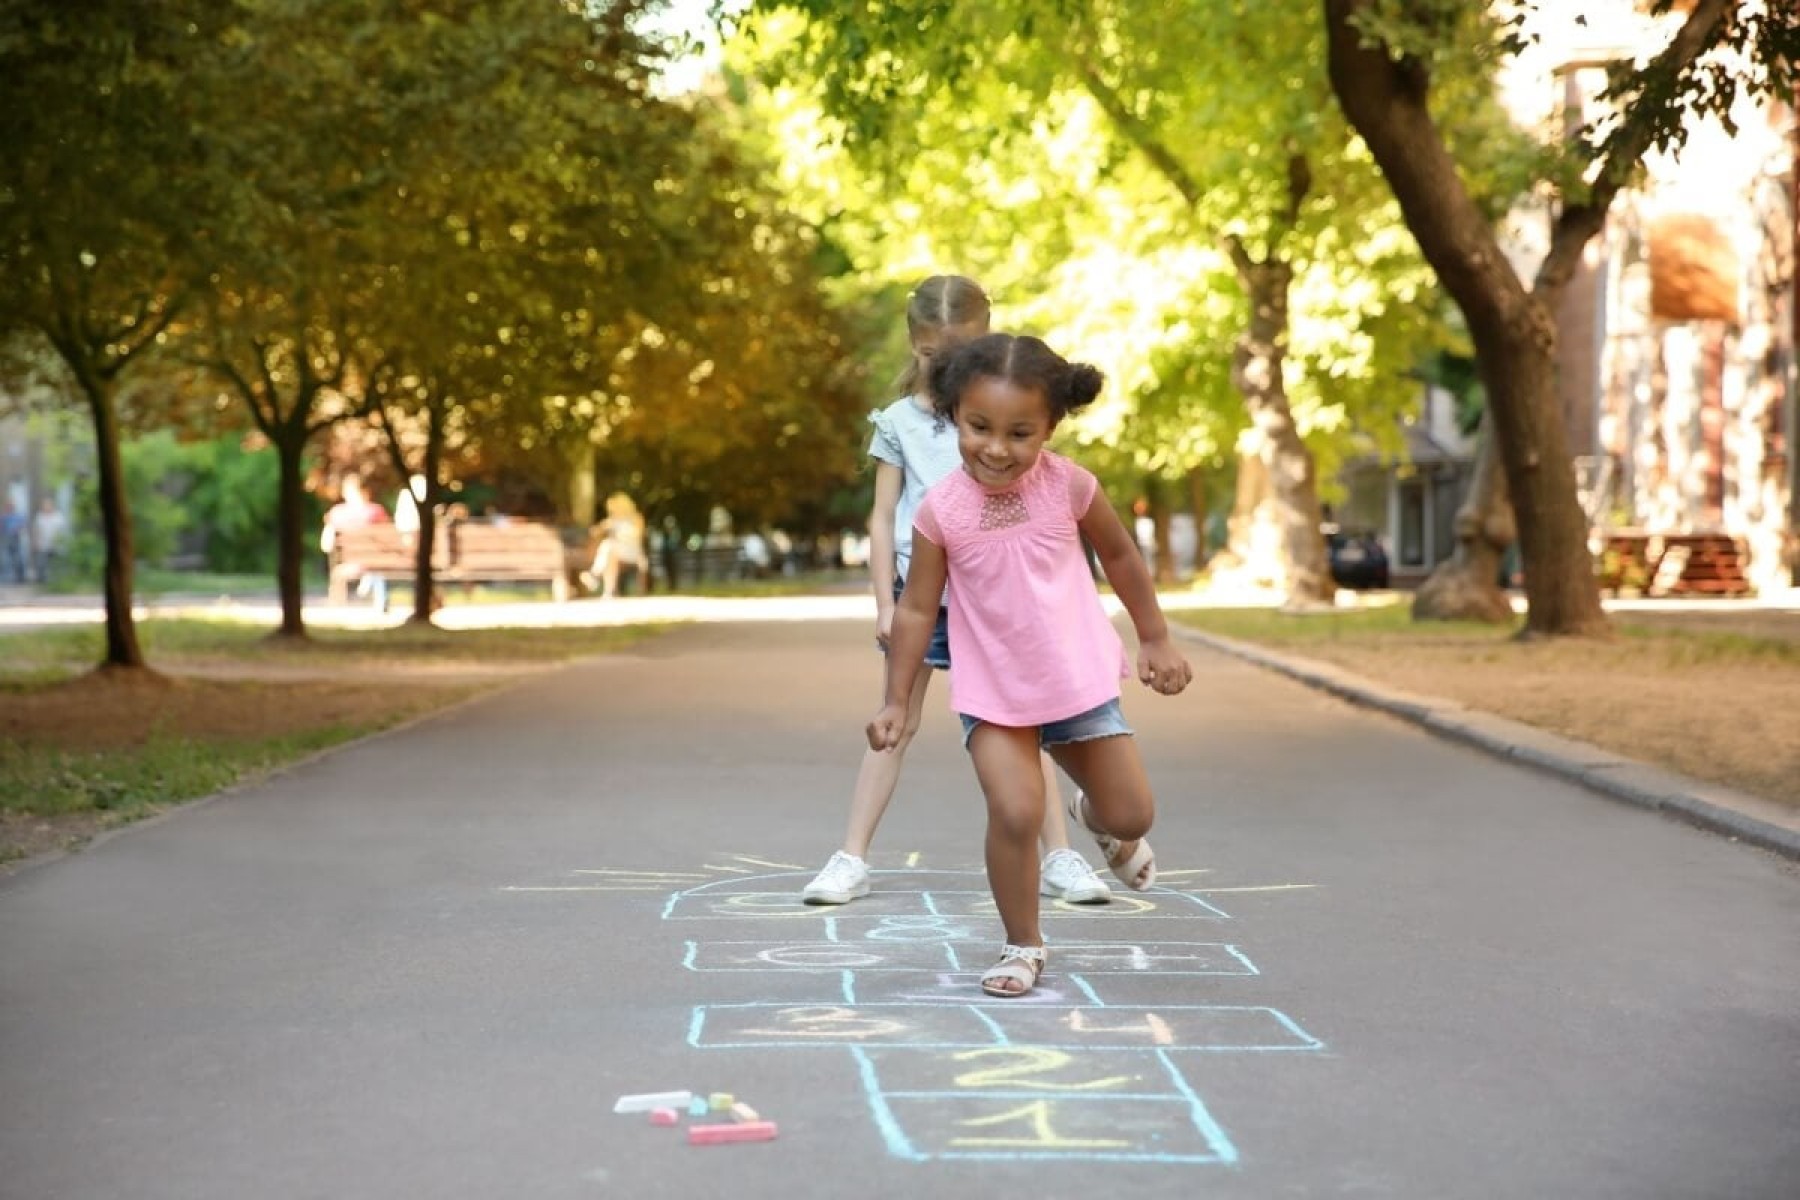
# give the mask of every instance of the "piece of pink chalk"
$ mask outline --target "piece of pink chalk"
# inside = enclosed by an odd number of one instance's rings
[[[672,1126],[679,1123],[680,1115],[673,1108],[657,1108],[650,1112],[649,1119],[651,1124],[661,1126]]]
[[[690,1125],[688,1129],[688,1140],[690,1144],[699,1145],[770,1140],[777,1136],[777,1126],[773,1121],[760,1121],[739,1123]]]

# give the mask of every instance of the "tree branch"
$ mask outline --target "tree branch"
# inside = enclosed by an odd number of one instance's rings
[[[1077,56],[1076,68],[1086,90],[1131,144],[1138,148],[1191,208],[1197,207],[1203,195],[1203,189],[1167,147],[1153,133],[1145,122],[1134,113],[1119,94],[1104,81],[1086,56]]]
[[[1536,275],[1532,291],[1547,296],[1559,292],[1573,274],[1584,246],[1603,229],[1608,209],[1652,145],[1669,100],[1653,106],[1632,109],[1623,115],[1621,126],[1609,140],[1588,197],[1581,203],[1566,206],[1556,221],[1549,250]],[[1699,0],[1669,45],[1639,73],[1641,78],[1676,78],[1716,43],[1718,33],[1728,17],[1738,8],[1741,0]],[[1655,89],[1664,98],[1678,95],[1670,89]]]
[[[1485,214],[1471,197],[1411,70],[1393,57],[1385,43],[1365,39],[1360,22],[1371,0],[1324,0],[1330,80],[1344,113],[1369,148],[1400,205],[1406,223],[1438,277],[1473,326],[1504,320],[1529,302],[1523,283],[1510,265]]]

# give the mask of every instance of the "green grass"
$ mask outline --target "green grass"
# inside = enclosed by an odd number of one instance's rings
[[[1298,650],[1335,644],[1364,647],[1477,646],[1500,651],[1511,644],[1515,629],[1476,622],[1414,622],[1405,602],[1382,606],[1289,614],[1273,608],[1199,609],[1174,612],[1169,617],[1192,627],[1239,640]],[[1666,619],[1642,620],[1624,612],[1614,616],[1614,625],[1621,638],[1656,656],[1665,665],[1800,664],[1800,639],[1710,630],[1675,624]]]
[[[1172,612],[1169,617],[1193,627],[1241,640],[1296,645],[1338,641],[1366,642],[1397,638],[1451,641],[1479,640],[1501,642],[1510,637],[1511,629],[1474,622],[1444,622],[1414,623],[1404,603],[1370,607],[1289,613],[1275,608],[1207,608]]]
[[[850,572],[824,571],[787,576],[775,575],[759,579],[725,580],[712,580],[680,586],[671,594],[725,598],[802,595],[841,590],[847,582],[867,590],[867,575]]]
[[[0,795],[7,795],[6,810],[48,817],[98,813],[106,816],[108,825],[137,819],[174,804],[218,791],[235,783],[396,723],[406,714],[397,713],[390,719],[354,725],[337,724],[277,737],[235,740],[199,740],[160,732],[138,747],[79,752],[38,744],[0,743]]]
[[[185,594],[242,596],[249,595],[274,595],[279,587],[274,572],[228,573],[169,569],[139,564],[133,571],[133,595],[138,598]],[[101,589],[101,579],[77,576],[66,572],[53,573],[50,583],[43,588],[46,592],[59,595],[98,594]],[[302,570],[303,587],[311,592],[324,588],[323,572],[309,561]]]
[[[137,819],[171,805],[214,792],[334,746],[459,701],[482,688],[452,680],[407,689],[405,671],[409,665],[550,663],[622,649],[663,628],[659,625],[561,628],[507,628],[458,631],[407,625],[381,630],[317,630],[310,642],[294,645],[270,639],[265,626],[222,620],[152,618],[139,622],[139,633],[151,666],[226,662],[244,665],[253,678],[258,663],[280,668],[318,666],[343,677],[394,686],[394,707],[369,717],[346,721],[341,714],[276,735],[199,737],[164,724],[138,745],[91,750],[58,745],[55,735],[0,739],[0,810],[37,817],[81,830]],[[102,630],[87,626],[0,633],[0,706],[32,703],[32,696],[87,670],[102,657]],[[270,673],[241,702],[259,704],[317,704],[318,680],[308,693]],[[22,852],[0,841],[0,862]]]
[[[1716,665],[1738,663],[1764,663],[1774,665],[1800,665],[1800,640],[1761,636],[1730,632],[1681,629],[1672,629],[1666,626],[1634,623],[1628,619],[1616,619],[1615,624],[1626,639],[1656,644],[1670,665]]]
[[[269,626],[230,620],[149,617],[136,622],[141,647],[153,668],[159,660],[266,662],[287,664],[352,665],[357,658],[374,661],[549,662],[618,650],[664,627],[656,624],[604,627],[511,627],[457,630],[410,624],[375,630],[311,629],[309,641],[294,643],[271,638]],[[0,632],[0,680],[14,688],[33,681],[48,682],[101,660],[104,650],[104,632],[98,624]]]

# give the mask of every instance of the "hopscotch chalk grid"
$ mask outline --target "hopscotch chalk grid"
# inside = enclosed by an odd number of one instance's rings
[[[921,869],[914,854],[903,869],[875,870],[873,894],[844,906],[805,906],[798,891],[810,874],[798,866],[742,856],[699,872],[581,871],[576,885],[502,888],[511,892],[662,892],[666,922],[728,923],[743,936],[682,938],[682,964],[689,971],[785,980],[803,999],[703,1004],[693,1008],[685,1038],[697,1051],[811,1047],[850,1055],[872,1119],[890,1153],[903,1160],[1046,1159],[1234,1165],[1240,1154],[1176,1061],[1194,1054],[1290,1054],[1322,1051],[1325,1045],[1280,1010],[1251,1004],[1139,1004],[1126,999],[1132,981],[1178,977],[1255,977],[1261,972],[1242,948],[1220,936],[1232,916],[1215,903],[1224,891],[1297,891],[1307,884],[1241,889],[1159,886],[1146,893],[1115,892],[1111,904],[1087,907],[1046,900],[1052,970],[1027,998],[988,998],[978,987],[979,974],[994,960],[997,916],[983,871]],[[1120,920],[1137,921],[1146,938],[1124,937]]]

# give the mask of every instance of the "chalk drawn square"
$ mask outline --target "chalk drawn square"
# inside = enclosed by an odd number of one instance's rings
[[[930,971],[954,969],[957,965],[952,947],[944,941],[880,941],[864,939],[839,942],[803,941],[688,941],[684,965],[694,971],[732,971],[817,972]]]
[[[843,995],[845,1002],[860,1005],[911,1006],[1045,1006],[1065,1008],[1091,1005],[1101,1002],[1091,986],[1079,977],[1066,974],[1046,974],[1029,994],[1022,997],[993,997],[980,990],[980,974],[995,957],[992,946],[983,944],[978,952],[969,946],[960,947],[969,962],[982,964],[959,970],[924,971],[844,972]]]
[[[973,1006],[945,1006],[760,1003],[701,1005],[693,1011],[688,1042],[695,1048],[757,1048],[780,1045],[845,1047],[871,1044],[966,1047],[994,1045],[999,1040],[992,1024]]]
[[[1186,892],[1155,890],[1145,893],[1113,892],[1113,898],[1105,905],[1077,905],[1058,900],[1045,900],[1041,906],[1044,914],[1055,926],[1067,921],[1116,922],[1121,920],[1194,919],[1230,919],[1229,914],[1199,896]],[[949,891],[935,888],[924,894],[931,913],[944,917],[998,920],[997,907],[988,889]]]
[[[1260,1006],[1077,1006],[1013,1000],[967,1004],[871,1003],[849,998],[843,1004],[747,1003],[697,1006],[690,1025],[689,1044],[697,1048],[744,1048],[777,1045],[854,1046],[908,1045],[917,1047],[968,1048],[1001,1045],[1076,1047],[1091,1050],[1197,1050],[1213,1052],[1319,1051],[1324,1045],[1279,1011]]]
[[[1051,944],[1052,961],[1056,969],[1080,974],[1204,975],[1213,976],[1260,974],[1255,966],[1234,944],[1164,941],[1092,941],[1074,942],[1060,939]]]
[[[1001,1098],[1083,1095],[1113,1098],[1168,1099],[1186,1095],[1165,1054],[1155,1050],[1092,1050],[1075,1047],[996,1045],[953,1049],[924,1049],[894,1046],[865,1046],[858,1052],[876,1072],[884,1094],[945,1095],[979,1095]]]
[[[913,1161],[964,1159],[1011,1160],[1046,1159],[1204,1164],[1237,1162],[1237,1150],[1173,1063],[1160,1053],[1070,1051],[1017,1047],[952,1052],[890,1048],[853,1050],[873,1115],[891,1155]]]
[[[1027,1007],[984,1009],[1005,1044],[1079,1046],[1091,1049],[1182,1049],[1228,1052],[1312,1051],[1324,1046],[1278,1010],[1260,1006],[1103,1005],[1060,1009]]]
[[[848,906],[821,906],[804,904],[796,891],[684,892],[671,896],[663,911],[664,920],[776,919],[802,923],[846,919],[877,920],[893,916],[931,916],[921,894],[916,892],[875,893]]]

